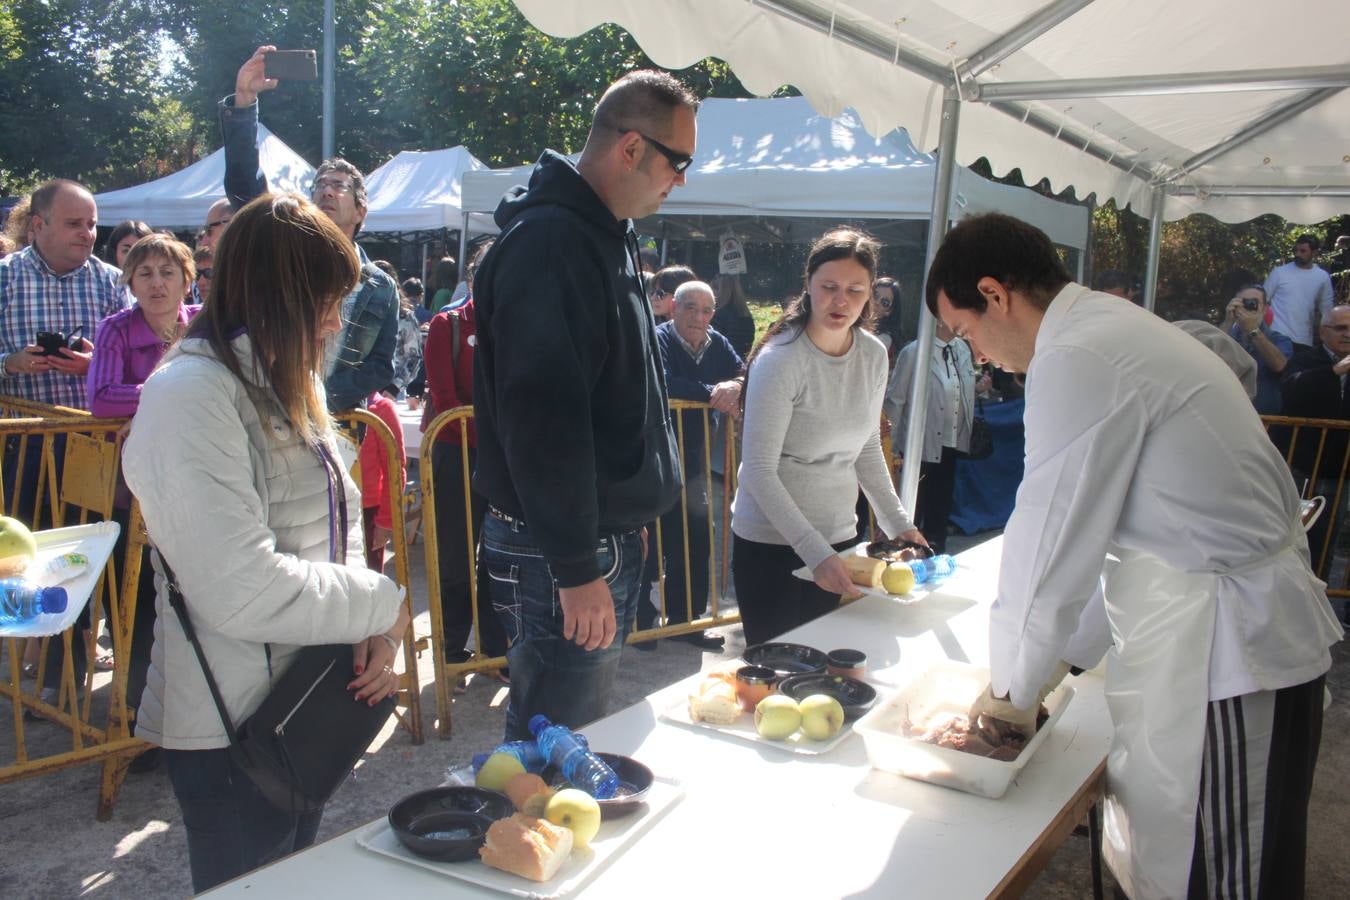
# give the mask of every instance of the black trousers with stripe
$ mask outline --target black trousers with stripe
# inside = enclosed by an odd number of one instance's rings
[[[1304,896],[1308,806],[1321,737],[1325,675],[1312,681],[1277,691],[1246,695],[1209,704],[1202,781],[1196,821],[1196,835],[1188,898],[1275,898],[1295,900]]]

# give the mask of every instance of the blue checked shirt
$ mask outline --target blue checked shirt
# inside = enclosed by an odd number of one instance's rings
[[[34,343],[38,331],[54,331],[69,335],[78,327],[83,329],[78,334],[92,343],[97,324],[104,318],[131,305],[129,294],[118,282],[120,270],[92,256],[80,268],[61,276],[54,274],[33,245],[0,259],[0,374],[3,370],[4,357]],[[38,402],[87,409],[85,376],[51,371],[40,374],[0,375],[0,393]]]

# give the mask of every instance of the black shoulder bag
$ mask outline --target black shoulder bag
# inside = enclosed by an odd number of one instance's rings
[[[274,806],[295,815],[320,811],[338,788],[396,709],[395,694],[372,706],[356,701],[346,687],[353,677],[353,647],[347,644],[308,646],[301,649],[258,708],[235,730],[191,622],[176,577],[161,553],[160,558],[167,581],[170,602],[197,657],[230,742],[230,757]],[[330,522],[338,526],[331,535],[330,560],[345,563],[347,525],[346,496],[338,464],[322,442],[317,449],[329,477]],[[270,673],[271,664],[270,646],[264,645]]]

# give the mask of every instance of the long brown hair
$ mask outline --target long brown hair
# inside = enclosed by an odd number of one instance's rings
[[[242,328],[248,331],[256,368],[264,373],[292,424],[306,440],[313,440],[329,425],[325,399],[315,384],[324,367],[318,334],[323,316],[355,286],[362,270],[353,244],[315,205],[297,193],[263,194],[237,212],[216,247],[210,291],[202,312],[192,321],[186,337],[205,340],[223,364],[238,378],[248,383],[230,342]]]
[[[768,328],[753,349],[745,363],[746,384],[741,393],[742,409],[748,389],[748,381],[751,365],[767,343],[780,334],[795,329],[794,341],[804,332],[811,313],[809,285],[812,276],[824,264],[842,259],[855,259],[867,270],[869,285],[876,276],[880,247],[877,241],[862,231],[853,228],[841,227],[826,233],[812,245],[805,268],[803,290],[800,296],[793,299],[782,316]],[[871,330],[873,323],[872,305],[870,299],[851,327],[855,330]]]

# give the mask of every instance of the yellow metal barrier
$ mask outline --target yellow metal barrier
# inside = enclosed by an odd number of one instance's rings
[[[476,570],[477,552],[471,498],[468,433],[473,417],[472,407],[464,406],[441,413],[427,426],[420,448],[423,528],[432,644],[435,660],[436,728],[439,736],[446,739],[451,733],[451,697],[454,683],[467,673],[498,671],[507,665],[506,656],[484,657],[480,634]],[[464,549],[468,563],[473,642],[469,660],[462,662],[448,661],[448,656],[464,648],[446,648],[445,625],[441,610],[440,552],[456,552],[437,545],[435,476],[431,453],[443,429],[452,427],[458,429],[461,477],[463,489],[466,544]],[[740,614],[720,611],[721,600],[727,589],[730,549],[730,503],[735,490],[735,451],[734,428],[728,427],[724,450],[722,483],[723,493],[720,513],[721,559],[720,580],[716,573],[711,535],[715,535],[712,494],[710,405],[672,399],[670,409],[675,412],[680,446],[684,444],[684,416],[678,414],[693,410],[702,416],[704,480],[709,486],[708,520],[710,540],[708,560],[710,580],[709,615],[693,620],[690,581],[691,566],[705,564],[694,560],[689,538],[689,502],[686,489],[681,490],[680,505],[684,552],[686,622],[631,632],[626,641],[631,644],[740,622]],[[663,544],[659,519],[653,536],[649,534],[649,546],[657,553],[660,591],[660,613],[664,618],[667,606]]]
[[[1333,526],[1343,514],[1347,470],[1350,466],[1350,421],[1272,416],[1261,416],[1271,438],[1285,455],[1303,499],[1325,495],[1326,506],[1308,535],[1313,568],[1328,582],[1328,597],[1350,599],[1350,566],[1336,579],[1331,569],[1338,529]]]
[[[0,681],[0,695],[10,699],[16,745],[12,761],[0,767],[0,784],[88,763],[104,763],[96,815],[106,821],[130,758],[149,745],[130,736],[125,698],[127,671],[130,664],[130,621],[134,613],[139,554],[126,567],[118,591],[117,560],[110,558],[90,598],[90,630],[78,635],[76,625],[56,638],[63,643],[62,668],[55,704],[43,701],[40,689],[46,678],[46,652],[52,638],[41,638],[36,676],[31,692],[24,691],[21,641],[7,638],[2,645],[9,658],[8,681]],[[0,398],[0,438],[19,452],[11,483],[14,489],[4,508],[34,528],[57,527],[111,518],[123,419],[97,419],[76,411]],[[111,624],[115,664],[105,727],[93,725],[95,634],[105,613]],[[46,741],[42,752],[35,754],[29,747],[24,712],[29,711],[70,732],[69,750],[56,750]],[[81,684],[76,681],[72,653],[76,639],[86,641],[87,672]],[[37,472],[25,471],[32,441],[42,442]],[[19,499],[28,483],[36,487],[33,507],[19,509]],[[59,479],[54,446],[64,437],[63,470],[70,476]],[[73,522],[67,520],[73,509],[78,511]]]
[[[143,551],[148,543],[139,506],[132,500],[124,558],[110,559],[91,599],[91,624],[84,636],[88,666],[82,684],[76,684],[72,654],[75,626],[56,638],[64,643],[62,679],[55,704],[44,702],[39,692],[45,678],[48,638],[41,638],[36,676],[31,691],[24,691],[22,666],[23,640],[5,639],[0,645],[8,656],[7,681],[0,679],[0,696],[10,699],[15,737],[14,759],[0,766],[0,785],[90,763],[102,763],[97,818],[107,821],[132,757],[151,745],[130,735],[132,718],[125,704],[132,636]],[[95,418],[81,411],[0,396],[0,441],[13,442],[18,454],[15,472],[6,480],[16,488],[6,497],[0,484],[0,508],[36,529],[112,518],[123,430],[128,420]],[[392,432],[384,422],[366,411],[355,410],[338,417],[340,423],[364,425],[385,446],[394,523],[395,579],[410,591],[411,581],[397,449]],[[405,672],[400,676],[399,721],[417,744],[423,740],[419,689],[411,625],[404,639]],[[114,661],[105,726],[93,725],[95,637],[103,615],[109,619]],[[71,732],[70,749],[36,755],[27,744],[25,709]],[[20,510],[21,489],[29,483],[35,486],[33,506]],[[65,437],[63,466],[57,469],[55,446],[57,436]],[[26,457],[33,453],[40,455],[35,471]],[[41,440],[41,452],[28,449]],[[74,521],[68,521],[72,509],[79,510]]]

